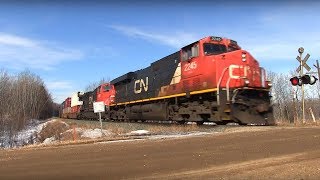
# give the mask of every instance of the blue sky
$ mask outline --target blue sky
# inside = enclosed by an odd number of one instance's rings
[[[59,103],[74,92],[82,90],[90,83],[98,81],[103,78],[112,79],[125,73],[146,67],[152,62],[178,50],[183,46],[209,35],[222,36],[236,40],[242,48],[247,50],[257,58],[262,66],[270,71],[286,73],[297,68],[298,63],[295,59],[298,54],[297,49],[301,46],[305,47],[305,52],[311,54],[308,64],[312,66],[316,59],[320,60],[320,3],[312,1],[284,1],[280,2],[230,1],[202,1],[196,2],[178,0],[158,2],[152,1],[120,1],[70,1],[66,2],[62,1],[32,1],[22,3],[11,1],[0,1],[0,69],[4,69],[13,74],[28,69],[42,78],[50,91],[55,101]]]

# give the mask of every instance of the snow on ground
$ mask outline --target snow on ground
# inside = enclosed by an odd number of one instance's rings
[[[146,130],[135,130],[137,131],[132,131],[126,134],[126,135],[133,136],[137,136],[148,135],[152,134],[148,131]]]
[[[97,129],[97,128],[95,129],[85,129],[82,133],[81,137],[92,138],[92,139],[97,138],[104,136],[108,136],[113,134],[107,130],[103,130],[103,128],[101,132],[101,129]]]
[[[192,136],[201,136],[210,134],[215,133],[221,133],[219,132],[192,132],[188,133],[178,133],[162,135],[157,135],[144,134],[142,135],[147,135],[142,138],[137,139],[133,138],[133,139],[120,140],[110,141],[101,142],[97,142],[97,144],[101,144],[112,143],[122,142],[139,141],[144,139],[148,139],[152,140],[161,139],[178,138],[182,138]],[[147,131],[145,130],[138,130],[141,131]]]
[[[18,147],[30,144],[41,143],[46,145],[58,142],[59,140],[54,137],[55,136],[46,138],[43,142],[38,142],[39,133],[40,133],[42,129],[48,125],[48,123],[52,123],[58,120],[54,119],[46,122],[44,122],[37,120],[31,120],[25,129],[18,133],[14,140],[14,147]],[[157,139],[172,138],[176,138],[190,136],[199,136],[213,133],[196,131],[190,132],[166,132],[163,134],[155,134],[143,129],[139,129],[141,130],[132,131],[128,133],[122,134],[126,136],[131,136],[133,140],[138,140],[135,137],[139,136],[140,139]],[[94,129],[76,128],[72,128],[60,134],[62,138],[64,137],[68,137],[72,139],[72,134],[76,134],[79,139],[93,139],[107,136],[111,136],[115,135],[109,130],[102,130],[98,128]],[[5,148],[9,148],[9,144],[8,141],[5,141],[6,144],[2,144]],[[59,120],[60,121],[59,123],[63,123],[69,128],[71,127],[65,122]],[[111,141],[114,142],[119,142],[117,141]]]
[[[47,145],[49,144],[53,144],[52,143],[56,142],[56,141],[55,137],[49,137],[51,138],[47,138],[41,143]]]
[[[149,137],[148,139],[158,139],[173,138],[181,138],[191,136],[201,136],[210,134],[215,133],[220,133],[218,132],[191,132],[189,133],[183,133],[185,134],[180,133],[165,135],[154,135]]]
[[[13,142],[12,146],[15,147],[23,146],[23,145],[36,143],[37,141],[37,134],[42,128],[44,124],[40,121],[35,119],[32,119],[26,126],[26,128],[21,131],[17,133],[17,135],[13,137]],[[8,137],[0,137],[1,138],[3,139],[3,144],[0,145],[5,148],[9,148],[10,146]]]
[[[95,129],[88,129],[78,128],[73,129],[75,130],[71,129],[68,130],[64,133],[73,133],[74,130],[77,134],[80,134],[80,137],[84,138],[88,138],[92,139],[99,138],[105,136],[109,136],[114,134],[109,131],[104,129],[102,129],[102,130],[97,128]]]

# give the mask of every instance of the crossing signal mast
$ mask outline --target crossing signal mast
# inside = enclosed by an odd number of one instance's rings
[[[300,64],[296,71],[300,74],[299,76],[295,76],[290,79],[291,84],[294,86],[301,86],[302,94],[302,104],[303,122],[305,122],[305,111],[304,92],[304,86],[305,84],[309,84],[311,85],[315,84],[318,79],[314,76],[306,74],[303,73],[303,68],[305,68],[308,72],[312,69],[306,64],[306,62],[310,56],[308,53],[305,57],[305,58],[302,59],[302,55],[304,51],[304,48],[302,47],[301,46],[298,50],[300,56],[297,56],[296,58],[299,62]],[[318,61],[317,60],[317,65],[319,77],[320,77],[320,74]]]

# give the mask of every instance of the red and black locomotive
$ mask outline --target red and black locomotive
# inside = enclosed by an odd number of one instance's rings
[[[271,102],[270,101],[270,90],[271,84],[266,78],[266,73],[264,69],[260,67],[258,62],[249,52],[242,50],[234,40],[218,37],[211,36],[199,40],[180,49],[181,50],[154,62],[149,66],[143,69],[127,73],[119,77],[114,79],[109,83],[99,86],[95,91],[82,94],[78,93],[79,100],[82,104],[76,113],[78,118],[86,118],[97,117],[93,112],[92,105],[89,107],[93,102],[104,101],[107,108],[103,118],[111,120],[127,121],[125,120],[142,121],[150,120],[161,121],[175,121],[180,123],[184,123],[190,121],[200,124],[207,122],[214,122],[218,124],[225,124],[231,122],[236,122],[242,124],[251,124],[270,125],[274,124]]]

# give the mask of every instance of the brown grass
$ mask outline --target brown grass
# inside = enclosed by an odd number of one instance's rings
[[[120,136],[118,137],[105,137],[94,139],[82,139],[74,141],[73,140],[57,141],[53,143],[49,144],[34,144],[20,147],[11,149],[8,150],[13,150],[32,149],[32,150],[36,149],[49,148],[62,146],[71,145],[91,144],[93,143],[111,141],[124,140],[133,139],[130,137]]]
[[[77,131],[71,130],[73,131],[66,131],[61,134],[61,139],[59,140],[64,141],[71,141],[80,140],[81,138],[81,134]]]
[[[52,121],[47,123],[42,129],[40,133],[38,134],[38,138],[40,142],[42,142],[47,138],[49,138],[53,136],[57,139],[59,140],[61,139],[61,135],[60,134],[66,131],[69,127],[64,122],[60,120],[55,120],[57,121]]]
[[[169,132],[173,133],[184,132],[198,131],[200,130],[198,126],[194,124],[190,124],[192,125],[174,125],[163,127],[165,126],[157,126],[151,127],[147,129],[152,134],[167,134]]]
[[[320,119],[318,119],[314,122],[313,120],[307,120],[304,122],[300,119],[298,120],[293,123],[291,123],[286,120],[278,120],[276,121],[277,126],[291,126],[298,127],[302,127],[306,126],[304,127],[316,126],[320,126]]]
[[[113,132],[111,133],[115,135],[113,136],[119,136],[124,134],[128,132],[123,128],[119,127],[111,127],[107,129],[111,132]]]

